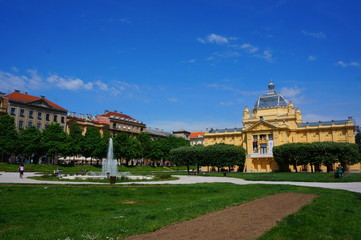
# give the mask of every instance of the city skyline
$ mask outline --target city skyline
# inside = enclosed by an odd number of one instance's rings
[[[152,127],[172,131],[182,129],[193,131],[221,128],[241,127],[243,109],[246,105],[252,110],[258,96],[266,93],[268,83],[272,79],[276,86],[276,90],[301,110],[304,122],[339,120],[353,116],[357,125],[360,120],[361,61],[359,45],[361,34],[357,31],[361,18],[357,12],[361,4],[357,1],[342,2],[338,1],[317,2],[309,1],[296,2],[283,0],[277,1],[217,1],[135,1],[129,2],[107,1],[0,1],[0,30],[4,36],[0,41],[0,91],[8,94],[17,89],[35,96],[42,95],[71,112],[99,115],[106,110],[122,112]]]

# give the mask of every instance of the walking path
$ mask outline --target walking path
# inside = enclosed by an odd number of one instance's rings
[[[361,182],[339,183],[332,183],[310,182],[298,182],[276,181],[249,181],[237,178],[223,177],[215,177],[195,176],[177,175],[178,180],[166,181],[156,181],[140,182],[136,182],[116,183],[126,185],[133,184],[189,184],[202,183],[214,183],[218,182],[231,183],[240,185],[253,184],[283,184],[300,186],[315,187],[346,190],[361,193]],[[22,180],[19,176],[19,173],[9,172],[0,172],[0,183],[14,183],[37,184],[98,184],[106,184],[108,183],[86,182],[48,181],[31,179],[27,178],[32,176],[36,176],[36,174],[27,172],[24,173],[24,177]]]

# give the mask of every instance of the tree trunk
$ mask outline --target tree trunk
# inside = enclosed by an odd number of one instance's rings
[[[297,165],[295,164],[293,164],[294,169],[297,174],[298,172]]]

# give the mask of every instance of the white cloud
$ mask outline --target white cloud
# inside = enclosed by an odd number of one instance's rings
[[[287,99],[292,101],[297,104],[298,103],[302,103],[304,99],[304,97],[302,94],[305,90],[304,88],[300,88],[296,86],[292,87],[283,87],[280,91],[281,94]]]
[[[29,90],[28,85],[28,77],[21,75],[20,76],[14,75],[11,73],[0,71],[0,91],[12,92],[12,91],[16,89],[21,90]]]
[[[54,84],[57,87],[62,89],[71,90],[80,90],[78,89],[92,90],[93,88],[93,83],[90,82],[86,83],[82,80],[78,78],[63,78],[56,74],[53,74],[48,77],[47,78],[47,82]]]
[[[326,37],[326,35],[322,32],[310,32],[303,30],[302,33],[307,36],[310,36],[314,38],[321,39],[325,39]]]
[[[208,35],[207,38],[208,42],[212,43],[221,44],[229,43],[228,38],[223,36],[212,33],[213,34]]]
[[[346,67],[361,67],[361,63],[358,62],[354,62],[346,63],[342,61],[338,61],[336,64],[337,66]]]
[[[182,129],[189,131],[203,131],[210,130],[210,128],[214,128],[213,129],[229,127],[229,128],[236,127],[240,127],[241,123],[236,121],[234,122],[224,122],[218,121],[214,122],[190,121],[170,121],[154,120],[156,121],[151,121],[147,123],[147,126],[153,126],[157,128],[163,129],[166,131],[170,132]]]
[[[213,57],[207,57],[209,58],[204,59],[208,61],[215,60],[215,58]]]
[[[276,60],[273,58],[273,54],[271,50],[264,50],[262,54],[260,54],[254,55],[254,56],[265,60],[272,63],[273,62]]]
[[[184,61],[181,63],[192,63],[196,62],[196,59],[192,59]]]
[[[227,85],[220,84],[214,83],[210,84],[207,84],[206,87],[211,88],[218,90],[230,91],[238,93],[240,92],[239,90],[231,86]]]
[[[203,44],[207,43],[206,42],[205,40],[201,38],[197,38],[197,42],[198,41]]]
[[[116,95],[120,94],[121,90],[130,89],[137,89],[140,87],[124,82],[117,82],[115,86],[111,86],[99,80],[94,82],[86,82],[81,79],[72,77],[63,77],[57,74],[52,74],[46,77],[42,77],[37,70],[33,69],[29,69],[23,74],[19,72],[15,74],[8,72],[0,71],[0,91],[11,92],[16,89],[23,91],[32,91],[46,89],[57,88],[70,91],[83,90],[91,91],[92,90],[108,91],[111,95]]]
[[[101,81],[98,81],[94,82],[95,89],[96,88],[98,88],[103,91],[107,91],[109,90],[108,85],[104,83]]]
[[[315,61],[316,59],[316,57],[314,56],[308,56],[308,60],[311,61]]]
[[[239,47],[242,49],[244,49],[249,53],[254,53],[258,51],[259,49],[259,48],[247,43],[245,43]]]
[[[203,44],[207,43],[224,44],[228,44],[229,42],[229,40],[234,40],[237,38],[229,38],[219,35],[212,33],[213,34],[209,34],[205,39],[201,38],[197,38],[197,42],[198,41]]]

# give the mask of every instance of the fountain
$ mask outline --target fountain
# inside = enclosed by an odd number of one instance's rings
[[[113,142],[112,138],[109,138],[109,145],[108,149],[107,158],[105,159],[103,159],[102,166],[102,176],[118,176],[117,165],[117,160],[113,158]]]
[[[88,179],[103,179],[112,177],[129,179],[132,180],[149,180],[153,178],[149,176],[134,176],[132,175],[128,172],[118,172],[117,167],[118,169],[118,164],[116,159],[113,158],[113,142],[112,138],[109,138],[109,145],[107,154],[107,158],[102,160],[102,171],[100,172],[92,172],[94,171],[89,172],[85,175],[67,176],[60,176],[60,178],[65,179],[79,179],[83,180]]]

